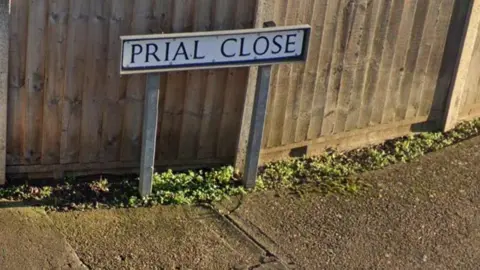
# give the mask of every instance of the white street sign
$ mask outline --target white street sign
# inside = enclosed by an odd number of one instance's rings
[[[214,68],[262,65],[286,62],[305,61],[308,48],[308,42],[310,30],[310,26],[306,25],[301,26],[277,27],[257,29],[222,31],[169,34],[138,36],[121,36],[122,44],[121,74],[161,72],[179,70]]]

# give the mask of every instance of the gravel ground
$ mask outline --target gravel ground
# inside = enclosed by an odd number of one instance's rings
[[[309,193],[301,197],[283,192],[271,192],[254,194],[243,199],[239,205],[233,202],[226,205],[233,211],[230,217],[286,264],[294,268],[311,269],[480,269],[480,136],[470,140],[426,156],[412,163],[395,165],[384,170],[367,173],[358,178],[372,187],[356,196],[330,196],[326,197],[313,193]]]
[[[274,191],[251,194],[238,200],[226,201],[220,207],[229,213],[224,218],[212,210],[198,207],[162,207],[122,210],[106,210],[82,212],[54,213],[49,214],[56,227],[63,233],[83,263],[93,269],[279,269],[286,267],[300,269],[480,269],[480,136],[424,157],[412,163],[395,165],[383,170],[367,173],[358,177],[370,187],[355,195],[336,195],[326,196],[309,191],[302,196],[284,191]]]

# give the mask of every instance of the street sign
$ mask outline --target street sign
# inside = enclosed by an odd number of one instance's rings
[[[152,189],[152,180],[153,176],[158,114],[158,103],[160,92],[160,72],[199,69],[227,68],[260,65],[258,72],[256,89],[249,134],[244,172],[244,183],[246,187],[253,187],[255,183],[262,139],[271,73],[271,65],[277,63],[305,61],[307,56],[310,31],[310,26],[305,25],[282,27],[274,27],[274,22],[267,22],[262,29],[237,30],[137,36],[121,36],[121,50],[120,73],[127,74],[148,73],[145,91],[139,192],[143,196],[151,195]]]
[[[235,67],[271,64],[285,62],[304,61],[307,53],[307,47],[310,29],[308,25],[295,26],[240,30],[169,34],[138,36],[121,36],[122,56],[120,70],[121,74],[145,73],[195,69]]]

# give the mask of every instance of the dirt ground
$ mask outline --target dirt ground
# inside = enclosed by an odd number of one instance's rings
[[[284,191],[256,193],[237,200],[227,201],[218,206],[222,215],[212,209],[201,207],[159,207],[151,208],[41,214],[51,220],[50,225],[36,225],[29,220],[33,235],[40,239],[43,231],[47,230],[46,245],[35,244],[44,249],[40,252],[30,252],[31,256],[21,255],[7,244],[3,244],[3,259],[22,259],[27,261],[43,254],[54,254],[59,251],[54,238],[47,235],[59,235],[52,231],[52,226],[65,236],[67,248],[72,247],[83,265],[91,269],[336,269],[480,269],[480,136],[441,151],[423,157],[412,163],[395,165],[384,170],[367,173],[358,177],[370,187],[355,195],[337,195],[325,196],[310,191],[302,196]],[[3,240],[15,241],[16,230],[8,215],[0,216]],[[27,241],[16,243],[15,250],[29,252],[31,244]]]

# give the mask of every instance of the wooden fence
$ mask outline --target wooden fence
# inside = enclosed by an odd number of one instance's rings
[[[7,118],[6,171],[11,174],[34,174],[38,176],[60,176],[66,172],[94,173],[138,168],[139,163],[145,75],[119,76],[119,35],[219,30],[258,27],[265,21],[274,20],[278,25],[311,24],[312,32],[307,63],[276,66],[273,71],[262,152],[263,161],[294,155],[319,153],[327,146],[351,148],[420,130],[441,128],[456,61],[444,61],[447,58],[457,59],[469,4],[463,0],[141,0],[16,0],[11,2],[8,103]],[[162,75],[162,85],[157,143],[157,165],[161,167],[198,167],[232,163],[236,159],[239,166],[244,151],[256,69],[240,68],[186,72],[174,72]],[[471,104],[462,115],[469,114],[480,106],[480,89],[473,87],[480,75],[471,70]],[[477,48],[472,61],[473,67],[480,56]]]

